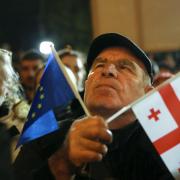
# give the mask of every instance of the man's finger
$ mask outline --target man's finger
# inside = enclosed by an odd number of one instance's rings
[[[107,153],[108,149],[106,145],[101,143],[102,142],[94,141],[84,138],[81,138],[80,142],[84,149],[91,150],[89,151],[94,151],[98,153],[102,153],[100,154],[105,155]]]
[[[81,135],[86,138],[97,141],[103,141],[101,142],[111,143],[112,141],[112,135],[111,131],[105,128],[93,127],[89,127],[87,130],[83,131]]]

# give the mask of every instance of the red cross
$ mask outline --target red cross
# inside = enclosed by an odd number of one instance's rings
[[[161,113],[160,110],[155,111],[154,108],[151,108],[150,110],[151,114],[147,117],[150,119],[153,119],[153,117],[155,121],[158,121],[159,120],[158,115]]]
[[[180,102],[175,93],[173,89],[170,84],[168,84],[159,90],[159,92],[169,111],[176,122],[178,127],[173,131],[172,131],[154,142],[153,143],[160,155],[161,154],[165,152],[175,146],[180,143],[180,112],[179,114],[180,106]],[[179,169],[178,170],[179,172]]]

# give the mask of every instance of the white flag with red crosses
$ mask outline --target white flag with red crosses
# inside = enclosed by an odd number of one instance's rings
[[[180,179],[180,76],[176,76],[173,80],[156,91],[132,106],[133,111],[141,124],[163,160],[167,167],[174,177],[176,179]]]

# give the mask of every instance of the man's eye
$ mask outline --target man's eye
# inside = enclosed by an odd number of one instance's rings
[[[99,63],[95,65],[95,68],[103,67],[104,65],[104,63]]]
[[[119,65],[119,70],[130,71],[132,71],[132,68],[130,66],[126,65],[121,65],[120,67]]]
[[[119,65],[119,69],[127,69],[129,67],[126,65]]]

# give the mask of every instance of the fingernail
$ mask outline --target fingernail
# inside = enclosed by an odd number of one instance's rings
[[[108,151],[108,149],[106,145],[103,145],[103,154],[106,154]]]
[[[103,155],[102,154],[98,154],[98,161],[101,161],[103,157]]]

